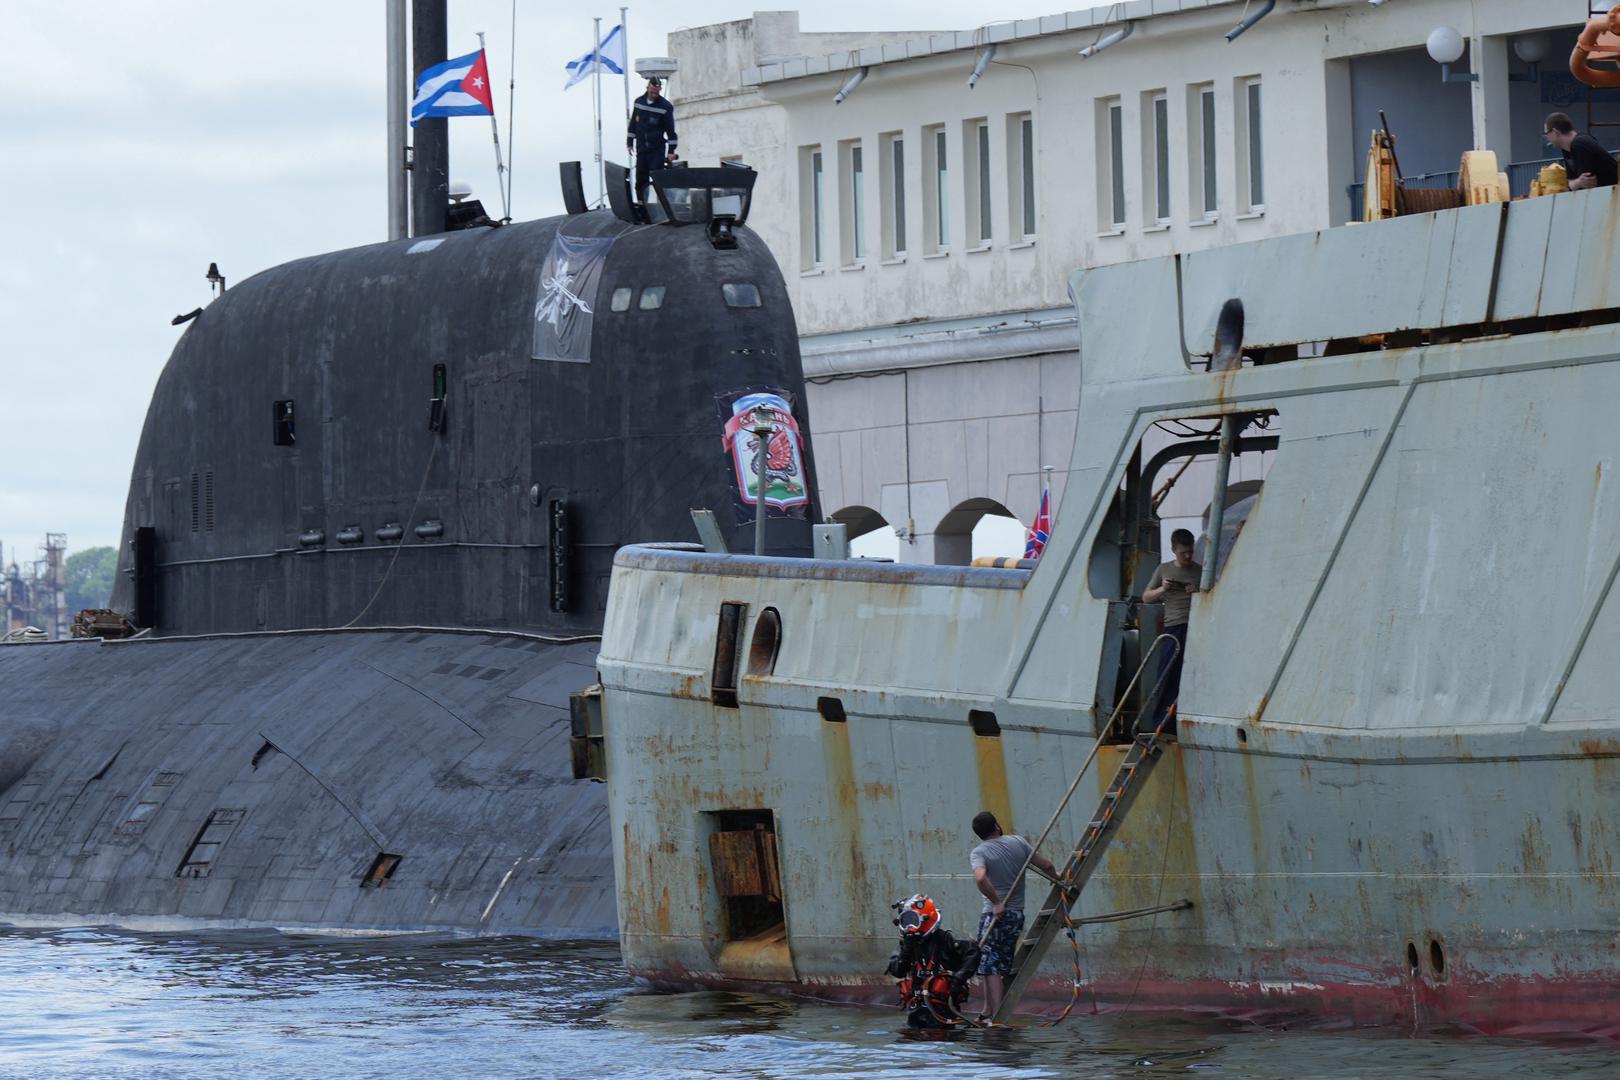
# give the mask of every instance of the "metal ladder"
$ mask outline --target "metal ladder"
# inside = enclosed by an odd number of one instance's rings
[[[1150,733],[1138,734],[1107,787],[1097,810],[1033,921],[1029,924],[1014,954],[1012,975],[1008,979],[1002,1001],[993,1019],[996,1023],[1006,1023],[1074,906],[1147,775],[1162,754],[1164,731],[1171,709]]]

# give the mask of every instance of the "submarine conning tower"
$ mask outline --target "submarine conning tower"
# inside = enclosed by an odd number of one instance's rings
[[[586,211],[564,168],[567,216],[498,227],[478,227],[318,255],[266,270],[226,291],[189,325],[158,380],[134,461],[114,603],[159,636],[358,626],[455,626],[593,632],[601,626],[614,551],[628,542],[697,540],[689,510],[709,508],[735,550],[752,550],[754,524],[747,469],[731,413],[772,394],[785,403],[794,441],[779,477],[773,436],[766,551],[807,555],[816,511],[796,327],[781,273],[764,243],[744,225],[755,174],[746,169],[667,169],[655,175],[660,206],[631,206],[616,191],[613,210]]]

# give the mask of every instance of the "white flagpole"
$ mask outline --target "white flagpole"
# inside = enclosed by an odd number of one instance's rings
[[[517,0],[513,0],[511,14],[511,33],[509,69],[508,149],[513,151],[515,165],[515,138],[514,134],[515,106],[515,47],[517,8]],[[509,215],[511,211],[513,172],[510,167],[507,172],[507,183],[505,195],[505,205]]]
[[[625,118],[628,126],[631,113],[630,77],[631,69],[631,56],[628,46],[627,7],[620,7],[621,18],[620,25],[621,43],[623,47],[625,60],[623,71],[624,89],[624,102]]]
[[[595,42],[593,53],[594,68],[596,161],[599,175],[599,205],[606,200],[605,175],[602,140],[601,101],[601,52],[600,16],[594,19],[595,28],[594,32]]]
[[[503,222],[510,222],[510,217],[505,184],[506,167],[503,162],[498,132],[497,120],[492,107],[490,116],[494,149],[497,167],[497,185],[502,201],[503,214],[502,218]],[[480,31],[476,35],[480,42],[480,50],[485,58],[487,72],[488,58],[485,42],[485,33]],[[493,86],[484,87],[490,94],[493,103]]]

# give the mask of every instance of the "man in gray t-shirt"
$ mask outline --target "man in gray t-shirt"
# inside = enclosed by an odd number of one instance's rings
[[[994,814],[984,810],[973,818],[972,827],[982,842],[972,850],[970,857],[976,884],[984,899],[979,929],[981,952],[979,971],[985,982],[985,1015],[994,1015],[1000,1005],[1007,976],[1011,975],[1013,957],[1024,923],[1024,885],[1022,872],[1027,862],[1052,877],[1058,875],[1055,866],[1020,836],[1004,834]]]
[[[1172,533],[1171,544],[1174,559],[1158,566],[1143,594],[1144,602],[1164,604],[1164,634],[1175,640],[1175,645],[1166,640],[1160,647],[1162,671],[1159,684],[1159,693],[1153,709],[1155,725],[1177,701],[1182,667],[1186,649],[1192,595],[1200,591],[1201,565],[1193,560],[1195,540],[1189,529],[1177,529]],[[1174,731],[1174,725],[1167,723],[1166,731]]]

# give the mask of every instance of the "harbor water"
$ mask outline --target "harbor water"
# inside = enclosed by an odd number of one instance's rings
[[[932,1040],[904,1031],[900,1012],[726,993],[657,994],[638,989],[625,975],[612,945],[409,936],[336,938],[256,932],[156,935],[104,929],[0,930],[0,1077],[411,1076],[590,1078],[965,1077],[1403,1077],[1620,1076],[1620,1046],[1600,1041],[1519,1042],[1437,1031],[1325,1029],[1319,1025],[1177,1018],[1151,1014],[1093,1015],[1083,1008],[1060,1027],[970,1033]]]

